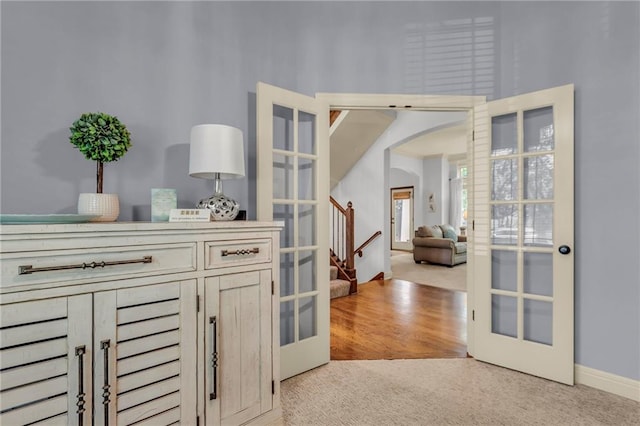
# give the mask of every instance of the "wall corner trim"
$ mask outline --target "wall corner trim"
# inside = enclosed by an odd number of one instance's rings
[[[584,385],[608,392],[620,396],[625,397],[640,402],[640,381],[587,367],[575,363],[575,380],[576,384]]]

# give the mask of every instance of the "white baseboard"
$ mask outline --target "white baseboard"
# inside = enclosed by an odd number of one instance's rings
[[[575,383],[585,385],[591,387],[640,402],[640,381],[631,379],[580,365],[575,364]]]

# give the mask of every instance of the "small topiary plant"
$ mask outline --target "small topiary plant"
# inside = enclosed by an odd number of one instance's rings
[[[120,122],[117,117],[98,112],[96,113],[83,113],[78,120],[75,121],[70,128],[71,133],[70,141],[86,158],[97,162],[97,193],[103,193],[103,163],[108,162],[116,161],[126,153],[131,146],[131,136],[125,125]]]

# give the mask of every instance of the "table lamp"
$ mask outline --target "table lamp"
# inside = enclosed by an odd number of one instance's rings
[[[214,180],[214,194],[199,201],[197,207],[209,209],[214,220],[234,220],[239,212],[239,204],[234,200],[222,194],[222,179],[240,178],[245,176],[243,135],[241,130],[230,126],[215,124],[203,124],[192,127],[190,138],[190,151],[189,176]]]

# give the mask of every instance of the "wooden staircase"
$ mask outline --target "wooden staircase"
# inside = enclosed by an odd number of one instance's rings
[[[355,255],[362,257],[364,248],[380,235],[381,231],[376,232],[364,243],[356,249],[354,246],[354,210],[350,201],[345,209],[332,197],[329,198],[332,205],[332,211],[330,224],[331,228],[330,255],[330,297],[335,298],[357,293],[358,283],[355,266]]]

